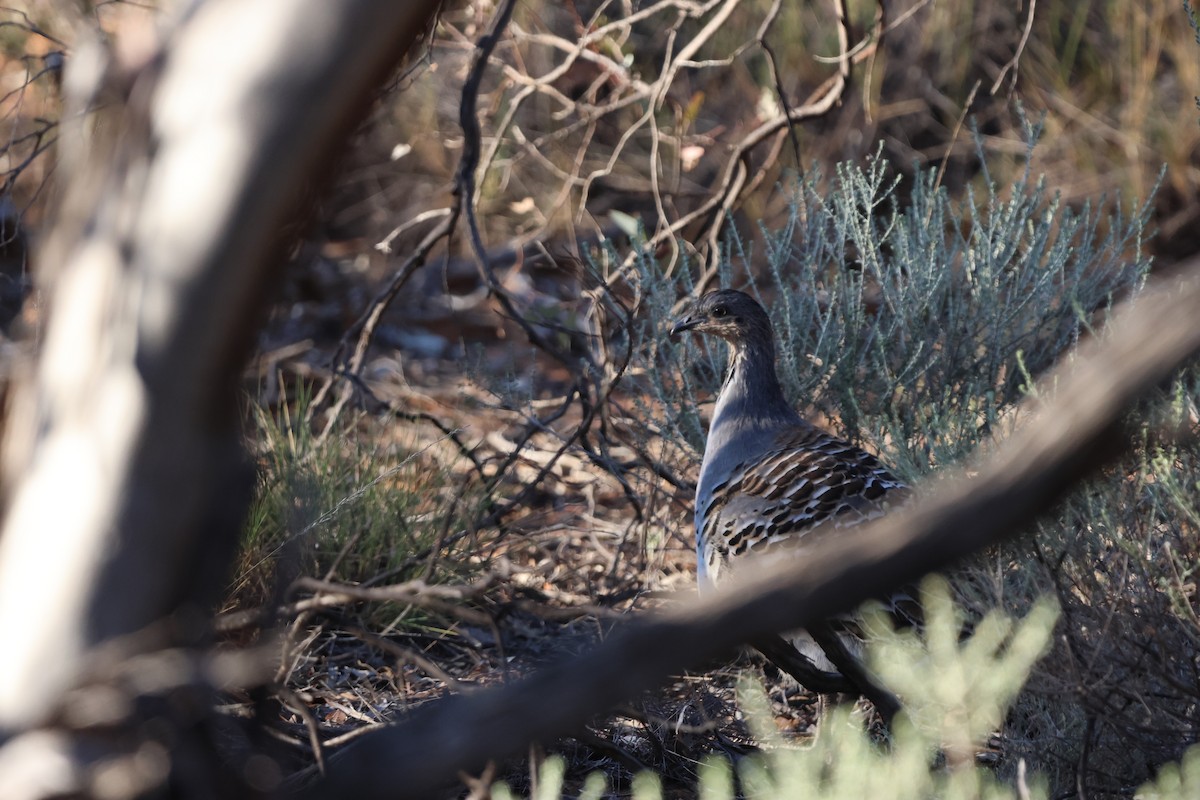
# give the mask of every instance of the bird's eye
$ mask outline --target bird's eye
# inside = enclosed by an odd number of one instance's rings
[[[713,317],[718,317],[716,318],[724,317],[728,315],[728,310],[725,306],[719,305],[713,308],[711,313]]]

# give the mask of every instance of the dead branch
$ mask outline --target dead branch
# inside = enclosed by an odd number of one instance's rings
[[[218,632],[227,633],[259,625],[271,616],[288,618],[310,612],[332,609],[363,602],[393,602],[446,613],[477,624],[488,625],[492,619],[486,614],[463,605],[461,601],[481,595],[493,581],[494,575],[489,574],[475,584],[459,586],[449,585],[430,585],[419,579],[399,584],[372,587],[338,583],[306,577],[299,578],[292,585],[291,592],[311,591],[313,596],[283,604],[271,609],[259,608],[235,611],[220,615],[214,623]]]
[[[531,343],[569,368],[573,365],[570,356],[539,331],[517,307],[509,293],[505,290],[496,275],[483,240],[475,207],[476,170],[480,160],[482,136],[477,107],[479,88],[490,57],[513,12],[516,0],[502,0],[487,31],[477,44],[473,54],[471,68],[462,92],[459,120],[464,135],[463,154],[455,179],[455,190],[468,226],[470,244],[483,280],[491,295],[499,302],[504,313],[521,327]]]
[[[817,547],[800,563],[774,563],[701,601],[691,600],[656,618],[622,629],[590,653],[503,688],[428,706],[404,724],[371,733],[329,760],[327,778],[304,791],[302,797],[396,797],[400,786],[405,797],[430,796],[462,770],[478,769],[490,759],[519,753],[527,742],[578,729],[589,717],[654,685],[668,674],[728,650],[742,641],[809,624],[920,578],[988,545],[1016,534],[1078,482],[1127,446],[1121,428],[1122,417],[1139,397],[1200,351],[1200,329],[1193,322],[1200,305],[1200,263],[1193,261],[1191,273],[1158,284],[1115,314],[1103,342],[1090,342],[1079,357],[1051,372],[1041,384],[1046,397],[1036,417],[980,463],[976,477],[961,477],[938,487],[916,505]]]
[[[491,618],[486,614],[463,605],[462,600],[480,595],[493,581],[494,575],[487,574],[474,584],[464,586],[444,585],[430,585],[419,579],[390,586],[377,586],[369,587],[341,584],[304,577],[297,580],[293,586],[294,590],[305,590],[314,592],[313,600],[319,602],[321,607],[344,605],[348,602],[393,602],[411,605],[454,615],[477,624],[486,625],[491,624]]]

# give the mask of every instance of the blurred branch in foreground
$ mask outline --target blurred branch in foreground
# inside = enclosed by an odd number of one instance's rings
[[[17,388],[3,444],[7,508],[0,540],[0,634],[8,644],[0,673],[0,735],[19,738],[61,715],[66,689],[85,680],[95,648],[148,627],[158,634],[137,639],[146,649],[203,641],[239,536],[253,481],[241,439],[237,386],[270,278],[349,134],[371,106],[380,87],[426,27],[438,4],[267,0],[252,4],[216,1],[191,5],[146,60],[123,66],[97,35],[84,33],[67,63],[64,82],[76,127],[61,134],[77,158],[62,157],[64,193],[41,254],[48,323],[38,360]],[[77,740],[44,764],[54,788],[6,787],[0,795],[82,791],[72,770],[125,746],[112,734],[91,739],[92,753]],[[206,758],[185,748],[170,759]],[[36,767],[26,747],[20,767]]]

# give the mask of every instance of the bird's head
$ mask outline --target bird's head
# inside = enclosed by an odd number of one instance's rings
[[[708,293],[689,304],[675,321],[669,335],[674,338],[685,332],[691,331],[719,336],[737,347],[762,339],[769,343],[772,339],[770,321],[763,307],[750,296],[740,291],[724,289]]]

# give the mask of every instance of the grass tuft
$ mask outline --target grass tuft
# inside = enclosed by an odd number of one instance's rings
[[[444,533],[476,507],[471,490],[436,463],[428,447],[417,448],[380,434],[378,422],[362,417],[343,421],[328,438],[318,438],[304,421],[307,396],[302,390],[295,405],[283,405],[275,414],[259,406],[253,408],[254,430],[252,446],[259,463],[259,484],[246,526],[235,579],[227,594],[230,607],[258,606],[301,575],[352,583],[398,582],[434,570],[436,576],[454,568],[452,560],[429,557]]]

